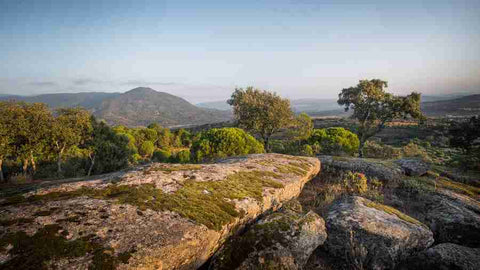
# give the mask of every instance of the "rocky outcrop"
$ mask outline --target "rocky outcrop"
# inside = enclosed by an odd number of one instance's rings
[[[447,190],[438,190],[439,194],[432,194],[429,196],[424,196],[425,204],[424,210],[425,214],[425,221],[434,233],[434,238],[437,243],[455,243],[472,247],[480,247],[480,203],[470,197]]]
[[[221,164],[187,165],[162,164],[156,163],[140,167],[135,170],[95,180],[68,183],[40,189],[0,200],[0,266],[4,269],[37,269],[41,268],[76,269],[195,269],[202,265],[219,247],[226,238],[269,209],[276,209],[299,194],[304,184],[319,172],[319,159],[295,157],[275,154],[261,154],[240,158],[235,158]]]
[[[406,175],[411,176],[420,176],[425,175],[430,168],[429,164],[423,161],[416,159],[400,159],[395,161],[395,163],[399,165],[403,170]]]
[[[214,258],[210,269],[214,269],[218,270],[223,269],[227,270],[232,269],[302,269],[310,256],[315,249],[324,242],[327,237],[324,220],[314,212],[303,213],[302,207],[298,201],[294,200],[285,205],[280,210],[261,219],[244,233],[231,239],[219,253]]]
[[[318,156],[322,164],[322,169],[338,172],[341,171],[345,171],[360,172],[364,174],[369,178],[376,178],[380,180],[385,182],[398,181],[402,177],[404,172],[399,165],[393,162],[360,158],[345,157],[327,156]]]
[[[349,264],[370,269],[392,269],[401,260],[430,246],[433,242],[433,234],[426,226],[414,219],[401,213],[397,210],[384,205],[378,204],[361,197],[347,196],[333,203],[328,213],[326,224],[328,237],[326,243],[328,252],[339,257],[345,257]]]
[[[434,246],[425,251],[420,253],[412,258],[400,268],[401,270],[406,269],[441,270],[447,270],[451,269],[462,270],[476,270],[480,269],[480,248],[471,248],[450,243],[445,243]]]

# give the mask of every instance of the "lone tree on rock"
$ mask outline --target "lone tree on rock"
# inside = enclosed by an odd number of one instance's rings
[[[237,88],[227,102],[228,104],[233,106],[235,117],[240,127],[258,135],[263,139],[264,146],[267,151],[269,150],[269,140],[272,135],[280,130],[289,126],[293,119],[293,114],[290,106],[290,102],[288,99],[284,99],[274,93],[253,88],[254,87],[248,87],[245,89]]]
[[[361,80],[357,86],[343,89],[339,95],[338,104],[345,106],[345,112],[353,108],[353,113],[352,118],[358,120],[359,124],[357,133],[360,141],[359,152],[359,156],[363,158],[363,148],[366,141],[384,128],[386,123],[399,118],[405,118],[410,117],[414,119],[423,119],[424,117],[420,109],[420,101],[421,97],[419,93],[413,92],[406,96],[395,96],[389,93],[385,92],[384,88],[387,88],[387,82],[377,79],[370,80]]]

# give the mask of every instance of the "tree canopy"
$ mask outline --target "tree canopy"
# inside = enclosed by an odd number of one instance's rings
[[[238,88],[234,91],[227,103],[233,106],[233,110],[235,118],[238,122],[239,127],[244,128],[262,138],[264,145],[267,150],[269,149],[269,140],[272,135],[282,129],[287,127],[292,123],[293,115],[290,105],[290,100],[282,98],[275,93],[267,91],[263,91],[252,87],[247,87],[246,89]]]
[[[420,101],[421,97],[419,93],[413,92],[406,96],[396,96],[385,91],[388,85],[387,82],[377,79],[370,80],[361,80],[356,86],[343,89],[339,95],[338,104],[344,106],[346,111],[352,109],[353,113],[352,118],[358,120],[359,124],[358,131],[358,135],[360,142],[359,155],[363,157],[363,147],[367,139],[373,136],[384,128],[386,123],[399,118],[405,118],[410,117],[414,119],[423,119],[424,117],[420,109]]]

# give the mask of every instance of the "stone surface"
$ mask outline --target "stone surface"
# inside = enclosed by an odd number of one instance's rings
[[[376,178],[384,182],[397,181],[401,178],[404,172],[397,163],[370,159],[360,158],[347,157],[325,156],[318,156],[322,164],[322,169],[327,169],[335,171],[345,171],[360,172],[365,174],[369,178]]]
[[[262,154],[239,158],[234,158],[220,164],[182,165],[152,163],[128,172],[114,174],[90,181],[69,182],[38,189],[22,195],[0,199],[0,267],[6,269],[34,269],[45,268],[68,269],[112,269],[197,269],[216,251],[224,240],[266,211],[276,209],[299,194],[304,184],[319,172],[320,164],[316,158],[304,158],[273,154]]]
[[[425,206],[424,210],[425,214],[425,221],[430,227],[434,234],[435,241],[438,243],[455,243],[472,247],[480,247],[480,203],[470,197],[447,190],[438,190],[439,194],[429,196],[425,196]]]
[[[393,269],[397,263],[415,253],[421,251],[430,246],[433,242],[433,234],[426,226],[408,217],[390,213],[372,206],[372,202],[364,198],[360,197],[345,196],[333,203],[328,213],[326,220],[328,238],[326,242],[326,248],[330,254],[343,258],[351,264],[357,267],[365,267],[368,269]]]
[[[292,200],[281,208],[280,210],[261,219],[243,234],[232,238],[219,253],[215,255],[212,263],[210,269],[284,269],[302,269],[305,264],[312,253],[318,246],[322,245],[327,237],[324,220],[315,213],[310,211],[304,214],[301,204],[296,200]]]
[[[427,172],[430,168],[429,164],[423,161],[416,159],[400,159],[395,161],[395,163],[399,165],[403,170],[406,175],[411,176],[421,176],[427,173]]]
[[[401,270],[406,269],[441,270],[447,270],[451,269],[460,270],[476,270],[480,269],[480,248],[471,248],[450,243],[445,243],[434,246],[408,260],[408,262],[400,268]]]

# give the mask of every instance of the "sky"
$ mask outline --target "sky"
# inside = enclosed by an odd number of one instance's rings
[[[159,0],[155,1],[49,0],[0,0],[0,94],[32,95],[46,93],[101,91],[108,92],[124,92],[138,86],[144,86],[178,95],[192,102],[216,101],[228,98],[236,87],[252,86],[271,91],[292,99],[307,98],[336,98],[341,89],[356,85],[360,79],[380,78],[389,82],[388,91],[398,94],[406,94],[414,90],[429,95],[455,93],[480,92],[480,0],[391,1],[387,0],[355,1],[288,0],[262,1],[205,1]]]

